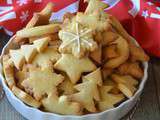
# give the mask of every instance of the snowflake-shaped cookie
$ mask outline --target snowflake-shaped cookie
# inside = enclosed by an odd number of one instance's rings
[[[73,20],[71,23],[70,23],[59,32],[59,36],[62,41],[63,41],[61,45],[60,46],[59,51],[63,53],[72,53],[74,56],[79,58],[85,55],[86,52],[93,51],[97,48],[97,43],[93,40],[92,29],[87,28],[81,25],[77,22]]]

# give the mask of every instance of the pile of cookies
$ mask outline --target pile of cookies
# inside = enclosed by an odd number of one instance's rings
[[[117,106],[134,95],[142,78],[144,73],[143,71],[142,62],[150,60],[149,58],[142,49],[135,44],[133,39],[124,29],[117,19],[112,16],[105,13],[102,11],[108,6],[98,0],[87,0],[88,6],[84,13],[80,12],[75,14],[67,13],[64,16],[62,22],[55,22],[57,21],[48,22],[52,12],[53,3],[49,3],[41,12],[35,14],[25,28],[17,32],[13,40],[14,44],[19,46],[15,49],[10,49],[8,53],[3,56],[3,69],[6,81],[7,84],[14,94],[27,105],[37,108],[41,110],[66,115],[81,115],[100,112],[113,108]]]

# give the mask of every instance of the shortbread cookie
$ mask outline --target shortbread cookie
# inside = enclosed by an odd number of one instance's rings
[[[85,2],[88,2],[88,5],[85,11],[85,14],[90,14],[94,12],[96,10],[100,10],[101,11],[108,7],[108,5],[107,4],[102,2],[98,0],[85,0]]]
[[[106,86],[112,86],[112,90],[111,88],[110,93],[117,94],[121,93],[120,92],[120,91],[116,82],[109,78],[108,78],[104,80],[103,85]]]
[[[97,49],[94,51],[90,53],[91,60],[92,58],[96,63],[101,64],[102,62],[102,48],[100,44],[98,48],[99,49]]]
[[[23,87],[30,92],[31,91],[36,99],[36,100],[40,100],[41,99],[43,95],[51,93],[55,90],[56,90],[56,86],[58,86],[64,79],[64,77],[62,75],[54,73],[48,68],[49,69],[45,68],[43,69],[37,68],[30,68],[29,73],[29,78],[23,81],[22,84]]]
[[[16,72],[15,77],[17,81],[17,84],[16,84],[19,88],[23,89],[24,88],[21,84],[26,78],[27,80],[28,74],[28,73],[25,69],[21,69],[23,70],[21,71]]]
[[[122,76],[117,74],[112,74],[111,77],[118,85],[119,90],[127,97],[129,98],[133,96],[135,91],[138,89],[135,87],[138,83],[139,82],[132,77],[127,75],[126,76]]]
[[[80,92],[70,95],[69,98],[74,101],[76,101],[82,104],[83,107],[90,112],[95,112],[97,111],[95,106],[94,99],[94,98],[98,98],[99,97],[99,93],[97,92],[99,92],[97,86],[98,85],[91,81],[87,81],[85,82],[84,82],[75,86],[75,87],[79,92],[80,90]]]
[[[42,102],[43,105],[45,110],[48,111],[61,114],[64,115],[80,115],[81,113],[81,105],[79,103],[75,102],[70,102],[67,97],[68,96],[61,96],[59,97],[55,94],[57,93],[53,93],[49,94],[47,98],[43,99]]]
[[[75,88],[80,92],[70,95],[69,97],[73,100],[80,102],[84,107],[87,110],[91,112],[95,112],[97,111],[95,105],[94,100],[100,101],[98,86],[98,85],[101,86],[102,84],[102,80],[100,68],[98,68],[98,69],[89,74],[86,74],[88,75],[82,77],[83,81],[83,83],[81,83],[75,86]]]
[[[43,68],[49,68],[47,67],[51,68],[53,63],[55,63],[61,56],[54,47],[47,47],[49,48],[45,48],[47,49],[41,53],[40,53],[33,59],[32,64],[37,65]]]
[[[118,68],[118,72],[123,75],[130,75],[134,77],[139,79],[143,77],[144,75],[144,73],[141,67],[140,67],[138,62],[127,62],[125,63],[119,66],[121,67]]]
[[[101,97],[102,99],[99,103],[98,101],[98,106],[100,111],[104,111],[109,109],[114,108],[114,105],[120,102],[124,99],[124,96],[121,94],[115,95],[108,92],[111,91],[112,87],[113,86],[102,86],[100,89]]]
[[[61,93],[65,95],[70,95],[76,92],[76,88],[75,90],[74,85],[68,77],[69,76],[65,76],[65,78],[63,82],[58,86],[58,89],[61,91],[59,92],[63,92]]]
[[[131,55],[132,60],[135,61],[140,61],[144,62],[145,61],[149,61],[149,56],[145,53],[143,49],[138,46],[137,45],[134,41],[136,40],[128,34],[126,30],[125,30],[121,24],[115,17],[110,15],[110,18],[108,19],[112,20],[110,22],[116,31],[118,31],[119,34],[128,41]]]
[[[74,20],[72,20],[72,22],[67,24],[67,26],[63,28],[63,29],[59,31],[59,37],[62,41],[62,43],[59,48],[59,51],[63,53],[72,53],[75,57],[79,58],[83,57],[86,53],[87,52],[94,51],[98,47],[96,42],[93,39],[93,33],[92,29],[90,29],[86,27],[85,27]]]
[[[34,41],[33,43],[36,48],[37,48],[38,52],[42,52],[47,48],[48,44],[51,39],[50,37],[45,37]]]
[[[90,73],[85,76],[84,76],[81,78],[85,81],[86,80],[90,80],[96,84],[100,86],[102,86],[103,83],[102,78],[101,68],[99,68],[94,71]]]
[[[17,69],[21,69],[23,66],[25,62],[25,57],[23,55],[21,50],[19,49],[17,50],[12,50],[8,51],[10,52],[11,61],[12,60],[14,64]]]
[[[21,47],[21,51],[23,55],[24,56],[26,61],[29,63],[32,61],[35,56],[37,52],[36,47],[33,45],[22,45]]]
[[[3,59],[2,63],[3,61],[3,70],[5,77],[5,79],[10,89],[11,88],[17,83],[15,83],[14,74],[14,69],[13,64],[12,66],[9,62],[10,59],[8,55],[4,55],[6,56],[3,56],[2,61]]]
[[[91,14],[87,14],[81,13],[82,12],[77,13],[76,18],[77,21],[87,27],[93,30],[102,32],[110,28],[110,25],[108,21],[107,23],[107,18],[102,16],[101,15],[99,11],[95,11]]]
[[[85,72],[90,72],[96,69],[96,67],[90,59],[86,57],[84,57],[80,59],[77,58],[70,54],[62,54],[62,57],[54,64],[54,68],[62,71],[66,72],[66,73],[74,85],[78,80],[79,80],[82,73]]]
[[[111,59],[110,59],[105,63],[104,67],[109,68],[115,68],[122,64],[127,60],[129,56],[129,51],[130,53],[129,48],[129,46],[127,42],[124,38],[120,37],[113,42],[112,43],[112,44],[116,44],[117,46],[117,51],[119,55],[118,57]]]
[[[17,87],[15,86],[13,86],[12,91],[16,96],[26,104],[33,107],[38,108],[41,106],[41,103],[33,98],[33,97],[28,94]]]

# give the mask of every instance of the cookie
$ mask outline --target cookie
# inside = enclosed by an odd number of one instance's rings
[[[17,69],[21,69],[23,66],[25,62],[25,58],[22,53],[20,49],[16,50],[10,50],[9,52],[11,59],[12,60],[14,64]]]
[[[92,61],[87,57],[84,57],[80,59],[70,54],[62,54],[62,57],[54,64],[54,68],[58,70],[60,70],[66,72],[66,73],[72,82],[74,84],[78,82],[82,73],[85,72],[90,72],[96,69],[96,67]]]
[[[100,64],[102,63],[102,48],[100,44],[98,48],[99,49],[97,49],[94,51],[90,53],[90,58],[97,63]]]
[[[127,62],[125,63],[119,66],[121,67],[118,68],[118,72],[123,75],[130,75],[138,79],[142,78],[144,74],[144,73],[141,67],[140,67],[138,62]]]
[[[134,92],[138,89],[135,87],[138,83],[138,81],[131,76],[125,75],[127,76],[122,76],[117,74],[113,74],[112,76],[111,74],[111,77],[118,85],[119,90],[127,97],[130,98],[134,95]]]
[[[75,88],[80,92],[70,95],[69,97],[73,100],[80,102],[84,107],[87,110],[91,112],[95,112],[97,111],[95,105],[94,100],[99,101],[100,101],[98,86],[101,86],[102,84],[102,82],[101,71],[99,67],[98,69],[90,73],[85,76],[82,77],[83,81],[83,83],[81,83],[75,86]]]
[[[29,73],[29,77],[25,80],[22,82],[22,86],[27,90],[31,91],[36,100],[40,100],[43,96],[43,95],[51,93],[55,90],[56,90],[56,86],[58,86],[64,79],[64,77],[62,75],[54,73],[53,71],[52,73],[52,70],[48,68],[49,69],[45,68],[43,69],[37,68],[30,68]]]
[[[6,55],[2,57],[3,66],[3,70],[5,77],[5,79],[10,89],[11,88],[16,84],[16,82],[15,84],[14,73],[14,68],[12,64],[11,64],[9,60],[10,60],[9,56],[7,55]]]
[[[114,105],[120,102],[124,99],[124,96],[121,94],[116,95],[114,94],[109,93],[109,92],[112,88],[112,86],[103,86],[100,88],[100,92],[102,100],[98,102],[98,107],[100,111],[104,111],[109,109],[114,108]]]
[[[74,89],[74,85],[68,77],[68,76],[65,75],[65,79],[64,80],[58,87],[59,91],[60,89],[60,93],[62,93],[64,95],[70,95],[76,92],[75,87]]]
[[[119,55],[118,57],[111,59],[110,59],[105,63],[104,67],[109,68],[115,68],[122,64],[127,60],[129,56],[129,51],[130,53],[129,48],[129,46],[127,42],[124,38],[120,37],[118,39],[113,42],[113,44],[116,44],[117,46],[117,51]]]
[[[34,46],[37,48],[38,52],[42,52],[47,48],[48,44],[51,39],[50,37],[46,37],[33,41]]]
[[[33,98],[33,97],[28,94],[22,90],[15,86],[13,86],[12,91],[16,96],[26,104],[32,107],[39,108],[41,105],[41,103]]]
[[[43,52],[38,54],[39,55],[36,55],[32,62],[33,65],[36,65],[41,67],[42,68],[49,68],[47,67],[51,68],[53,63],[55,63],[61,56],[56,49],[57,48],[51,47],[47,47],[49,48],[46,48]]]
[[[92,29],[90,29],[86,27],[83,26],[77,22],[73,20],[71,20],[73,21],[61,30],[59,32],[59,37],[62,41],[62,43],[59,48],[59,51],[62,53],[72,53],[75,57],[80,58],[84,56],[85,54],[86,56],[86,52],[94,51],[98,47],[96,42],[93,39]]]
[[[29,64],[31,62],[37,53],[37,50],[35,46],[33,45],[22,45],[20,50],[21,50],[22,53],[25,58],[25,59]]]
[[[59,97],[55,94],[57,93],[53,93],[49,94],[47,98],[43,99],[42,102],[43,105],[45,110],[51,112],[60,114],[65,115],[78,115],[82,114],[81,111],[81,105],[79,103],[75,102],[70,102],[68,98],[66,97],[68,96],[61,96]]]

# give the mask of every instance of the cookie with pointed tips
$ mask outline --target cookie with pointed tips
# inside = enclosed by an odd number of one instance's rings
[[[129,98],[133,96],[135,91],[138,89],[135,87],[138,83],[138,81],[131,76],[127,75],[126,76],[122,76],[117,74],[112,74],[111,77],[118,85],[119,90],[126,96]]]
[[[27,62],[30,63],[33,59],[37,53],[37,51],[34,45],[22,45],[21,47],[21,51]]]
[[[94,83],[95,85],[95,90],[93,90],[94,98],[95,100],[99,101],[100,100],[99,93],[98,89],[97,89],[96,85],[101,86],[102,86],[103,82],[102,84],[103,81],[102,80],[101,69],[99,68],[94,71],[90,73],[85,76],[82,77],[83,82],[89,81]]]
[[[102,86],[100,89],[100,93],[102,100],[98,102],[98,107],[100,111],[104,111],[109,109],[114,108],[114,105],[120,102],[124,99],[124,96],[121,94],[115,95],[108,92],[111,91],[112,87],[113,86]]]
[[[82,77],[83,80],[86,81],[84,80],[89,80],[100,86],[102,86],[103,83],[102,78],[101,68],[99,68],[94,71],[90,73],[85,76]]]
[[[16,96],[26,104],[33,107],[38,108],[41,106],[41,102],[40,102],[36,100],[31,96],[22,90],[15,86],[13,86],[12,91]]]
[[[25,62],[25,57],[23,55],[21,50],[19,49],[17,50],[10,50],[9,52],[11,59],[12,60],[14,64],[17,69],[21,69],[23,66]]]
[[[129,50],[129,46],[127,42],[124,38],[120,37],[114,41],[113,44],[116,44],[117,48],[117,53],[118,51],[119,56],[108,60],[105,64],[104,67],[107,68],[116,68],[125,62],[126,62],[129,56],[130,51]]]
[[[37,48],[38,52],[42,52],[46,49],[51,38],[50,37],[47,37],[43,38],[33,41],[34,46]]]
[[[44,69],[36,68],[30,68],[29,73],[29,77],[25,80],[22,82],[22,86],[24,87],[26,91],[32,92],[34,97],[35,97],[36,100],[40,100],[41,99],[43,95],[51,93],[55,90],[56,90],[56,86],[58,86],[64,79],[64,77],[62,75],[54,73],[53,71],[52,73],[52,70],[48,68],[49,69],[45,68]]]
[[[76,101],[82,104],[83,107],[87,110],[91,112],[95,112],[97,111],[95,106],[94,99],[100,98],[99,97],[99,92],[97,86],[98,85],[94,83],[96,82],[93,82],[90,80],[79,84],[75,86],[75,90],[76,89],[80,92],[70,95],[69,97],[71,100]]]
[[[106,16],[102,16],[99,12],[100,11],[95,11],[91,14],[86,14],[79,12],[77,13],[76,18],[77,21],[87,27],[95,31],[101,31],[101,32],[105,30],[108,30],[110,27],[110,25],[108,21]]]
[[[65,115],[80,115],[81,113],[81,105],[79,103],[75,102],[70,102],[68,98],[66,97],[68,96],[61,96],[59,97],[55,94],[57,93],[52,93],[50,94],[49,94],[47,98],[43,99],[42,102],[43,105],[45,110],[51,112],[60,114]]]
[[[58,70],[60,70],[66,72],[66,73],[72,82],[74,84],[78,82],[82,73],[85,72],[90,72],[96,69],[96,67],[92,61],[87,57],[82,57],[84,58],[79,59],[70,54],[62,54],[62,57],[54,64],[54,68]]]
[[[80,102],[84,107],[87,110],[91,112],[96,112],[96,108],[95,105],[94,100],[99,101],[100,101],[99,90],[98,91],[98,86],[102,86],[102,80],[101,71],[99,67],[98,69],[90,73],[85,76],[82,77],[83,82],[75,86],[75,88],[80,92],[70,95],[69,97],[73,100]]]
[[[97,44],[93,39],[92,29],[90,29],[86,27],[85,27],[77,22],[73,20],[72,21],[72,22],[67,24],[67,26],[63,28],[63,29],[59,31],[59,37],[62,41],[62,43],[59,48],[59,51],[62,53],[70,53],[74,55],[75,57],[80,58],[84,56],[88,52],[95,51],[93,50],[97,49],[98,45]]]
[[[74,89],[74,85],[68,77],[69,76],[65,76],[65,78],[63,82],[58,86],[59,91],[63,93],[63,95],[70,95],[76,92],[75,87]]]
[[[118,72],[123,75],[130,75],[138,79],[142,78],[144,74],[144,73],[138,62],[127,62],[125,63],[119,66],[121,67],[118,68]]]
[[[49,48],[45,48],[47,49],[41,53],[40,53],[33,59],[32,64],[40,66],[42,68],[49,68],[47,67],[51,68],[53,63],[55,63],[61,56],[58,52],[54,47],[47,47]]]
[[[85,14],[89,14],[95,12],[93,11],[98,10],[103,11],[106,7],[107,9],[108,5],[104,3],[99,0],[85,0],[85,2],[88,2],[88,5],[85,11]]]

